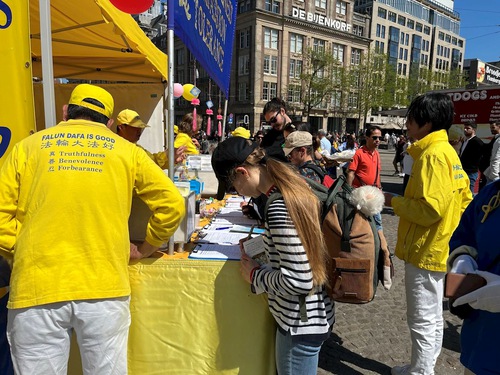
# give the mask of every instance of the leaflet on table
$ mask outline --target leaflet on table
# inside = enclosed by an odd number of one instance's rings
[[[243,215],[240,212],[240,216],[220,216],[218,215],[211,221],[216,224],[239,225],[245,225],[250,226],[255,224],[257,220],[255,220]]]
[[[231,229],[229,230],[232,232],[250,233],[257,234],[261,234],[265,233],[265,229],[263,228],[256,227],[255,225],[249,226],[237,225],[233,225]]]
[[[201,243],[196,246],[190,254],[188,258],[194,259],[217,260],[241,260],[241,253],[239,245],[233,245],[227,246],[216,244]]]
[[[230,208],[224,207],[220,209],[217,215],[218,216],[225,216],[223,217],[230,216],[241,216],[243,215],[240,207],[236,208]]]
[[[229,232],[229,229],[225,229],[223,230],[219,230],[203,231],[200,235],[198,239],[198,243],[228,244],[231,245],[239,243],[239,240],[247,237],[247,233]]]
[[[256,234],[261,234],[265,233],[265,229],[258,227],[254,224],[250,226],[244,225],[237,225],[230,223],[217,223],[211,222],[202,228],[201,232],[205,232],[215,230],[222,230],[227,229],[231,232],[249,233]]]

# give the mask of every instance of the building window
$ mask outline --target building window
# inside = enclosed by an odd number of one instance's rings
[[[384,54],[385,52],[385,43],[383,42],[376,41],[375,46],[375,50],[377,53]]]
[[[363,36],[364,32],[364,27],[362,26],[357,25],[353,25],[353,34],[360,36]]]
[[[387,17],[387,10],[383,8],[378,8],[378,17],[381,18],[386,19]]]
[[[343,64],[344,62],[344,56],[345,46],[343,45],[333,43],[333,56],[335,59]]]
[[[348,99],[348,104],[349,108],[357,108],[358,106],[358,97],[356,93],[350,93]]]
[[[326,0],[315,0],[315,5],[317,8],[326,9]]]
[[[325,41],[323,40],[314,38],[313,43],[313,50],[316,52],[324,52],[325,50]]]
[[[299,85],[289,85],[288,90],[288,102],[300,103],[301,101],[301,86]]]
[[[183,49],[176,49],[175,52],[175,61],[177,66],[186,64],[185,63],[185,50]]]
[[[277,83],[269,82],[263,82],[262,100],[268,101],[277,96]]]
[[[385,39],[385,31],[386,29],[384,25],[377,24],[376,31],[376,36],[381,38]]]
[[[430,27],[428,26],[424,26],[424,34],[429,35],[430,35]]]
[[[250,60],[249,55],[242,55],[244,56],[239,56],[238,61],[238,75],[245,75],[249,73]]]
[[[361,51],[360,49],[352,48],[351,51],[351,65],[359,65],[361,61]]]
[[[316,77],[319,78],[323,78],[325,77],[324,72],[324,67],[318,67],[316,70]]]
[[[247,29],[241,30],[240,33],[240,47],[241,49],[250,47],[250,30],[248,27]]]
[[[278,30],[273,29],[265,27],[264,30],[264,47],[267,48],[274,49],[278,49]]]
[[[347,6],[345,1],[337,0],[336,5],[336,11],[337,15],[341,15],[345,16],[346,14],[346,10]]]
[[[422,32],[423,30],[423,26],[422,24],[417,22],[416,25],[415,30],[419,32]]]
[[[406,22],[406,18],[403,16],[399,15],[398,18],[398,24],[403,25],[401,26],[405,26]]]
[[[238,100],[241,101],[246,101],[249,99],[248,92],[248,87],[247,83],[243,82],[238,84]]]
[[[276,75],[277,75],[277,56],[264,55],[264,65],[263,70],[265,74]]]
[[[397,17],[396,13],[389,11],[388,15],[388,19],[393,22],[396,22]]]
[[[295,53],[301,54],[302,53],[303,45],[303,37],[304,36],[293,33],[291,33],[290,36],[290,52]]]
[[[268,11],[279,14],[280,12],[280,1],[274,0],[265,0],[265,10]]]
[[[415,23],[413,20],[408,19],[407,22],[407,27],[413,29],[414,29]]]
[[[176,69],[175,72],[176,77],[175,81],[178,82],[185,82],[185,74],[184,70]]]
[[[333,110],[341,107],[342,99],[342,92],[340,91],[334,91],[333,93],[332,91],[330,104]]]
[[[400,34],[400,44],[404,45],[405,39],[405,34],[406,33],[402,32]]]
[[[302,60],[292,59],[290,59],[289,70],[289,77],[299,79],[302,72]]]
[[[240,0],[238,3],[238,9],[239,13],[243,13],[248,11],[251,10],[251,0]]]

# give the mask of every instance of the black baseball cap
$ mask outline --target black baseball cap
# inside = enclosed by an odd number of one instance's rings
[[[220,143],[213,153],[211,161],[214,172],[219,182],[219,185],[217,193],[217,199],[222,199],[227,191],[231,187],[228,181],[229,173],[236,167],[244,163],[247,158],[258,146],[256,142],[240,137],[231,137]]]

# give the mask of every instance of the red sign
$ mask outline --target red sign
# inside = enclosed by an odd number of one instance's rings
[[[477,124],[487,124],[491,121],[500,122],[500,88],[485,89],[458,90],[454,92],[450,91],[445,92],[451,97],[454,104],[455,117],[454,118],[454,124],[463,124],[469,121],[473,121]]]

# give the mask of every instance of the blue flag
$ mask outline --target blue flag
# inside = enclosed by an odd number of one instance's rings
[[[228,98],[233,47],[237,9],[237,0],[177,0],[174,7],[174,32],[183,42],[199,62]]]

